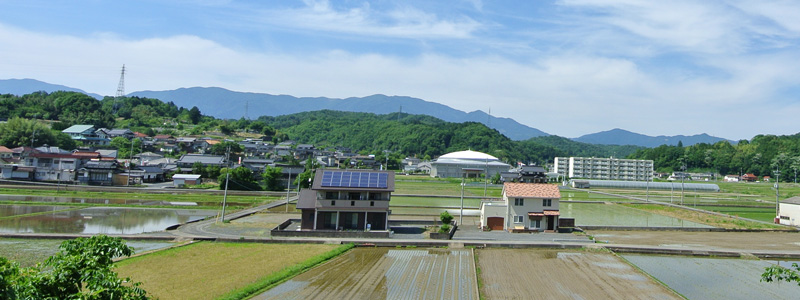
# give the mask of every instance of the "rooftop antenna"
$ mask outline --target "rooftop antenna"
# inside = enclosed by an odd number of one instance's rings
[[[120,78],[116,94],[114,100],[113,108],[111,113],[116,114],[117,112],[119,99],[125,96],[124,85],[124,83],[125,65],[123,64]]]

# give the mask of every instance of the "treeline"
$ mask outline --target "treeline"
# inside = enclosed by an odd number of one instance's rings
[[[274,117],[263,116],[258,119],[295,140],[322,146],[332,146],[339,145],[374,153],[378,153],[384,150],[394,151],[423,158],[431,158],[451,152],[469,149],[490,154],[510,163],[519,162],[544,164],[550,162],[557,156],[626,156],[641,148],[636,146],[617,146],[595,145],[576,142],[558,136],[539,137],[520,142],[511,140],[497,131],[477,122],[456,123],[446,122],[430,116],[395,113],[384,115],[324,110]]]
[[[793,181],[796,171],[800,170],[800,134],[786,136],[764,135],[758,135],[749,141],[741,140],[735,145],[725,141],[710,144],[702,143],[684,147],[680,144],[676,146],[669,146],[663,145],[652,149],[645,148],[637,151],[629,157],[639,159],[652,159],[658,171],[668,172],[681,170],[681,166],[686,165],[687,170],[715,172],[723,175],[751,173],[760,176],[770,176],[775,177],[775,170],[781,170],[781,181]]]

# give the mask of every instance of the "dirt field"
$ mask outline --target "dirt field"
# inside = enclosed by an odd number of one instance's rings
[[[800,251],[800,233],[792,232],[693,232],[671,231],[590,231],[586,233],[594,236],[597,241],[607,241],[613,244],[659,245],[677,247],[707,247],[711,249],[748,250],[781,250]]]
[[[470,250],[427,249],[423,250],[404,250],[365,248],[356,248],[337,258],[298,276],[252,299],[476,299],[476,295],[474,259]]]
[[[552,250],[510,249],[486,249],[476,251],[482,284],[482,294],[488,299],[681,299],[680,297],[613,255],[607,253],[571,252]]]

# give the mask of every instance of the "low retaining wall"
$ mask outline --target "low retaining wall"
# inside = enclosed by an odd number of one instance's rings
[[[430,238],[432,239],[445,240],[451,240],[458,227],[455,221],[454,220],[451,224],[451,228],[449,232],[445,233],[435,232],[430,233]]]
[[[271,230],[271,237],[307,237],[330,238],[389,238],[390,235],[389,231],[342,231],[326,230],[304,231],[295,231],[275,230]]]

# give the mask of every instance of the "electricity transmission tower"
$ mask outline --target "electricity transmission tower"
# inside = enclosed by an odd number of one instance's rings
[[[113,114],[117,113],[119,99],[125,96],[124,87],[124,86],[125,65],[123,64],[120,78],[116,94],[114,99],[113,110],[112,108]]]

